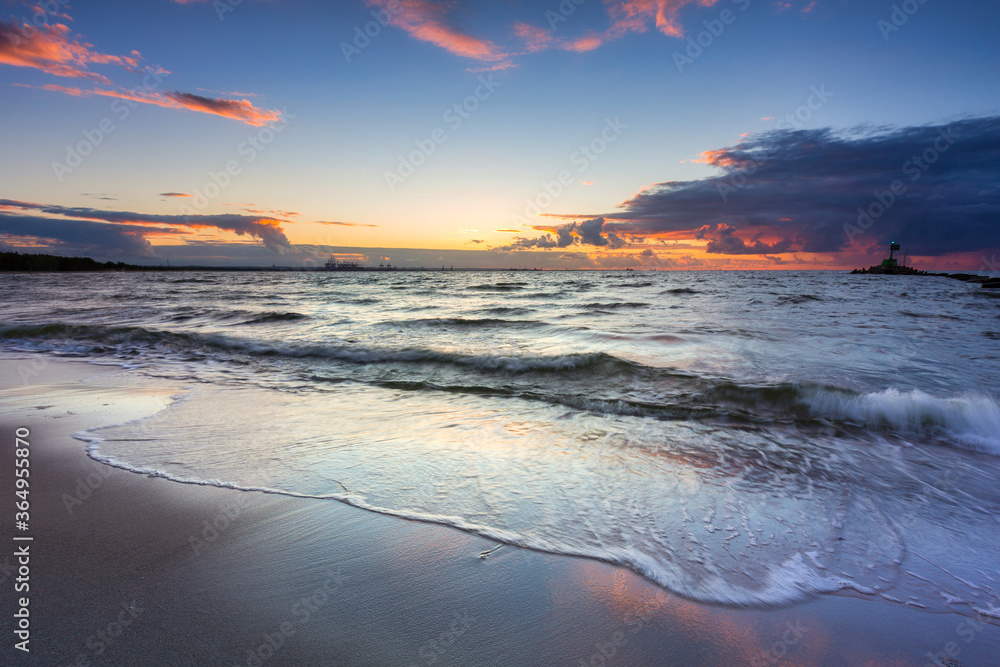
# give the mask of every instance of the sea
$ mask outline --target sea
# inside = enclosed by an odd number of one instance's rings
[[[181,272],[0,275],[0,353],[9,357],[60,357],[87,361],[134,384],[177,388],[168,408],[142,421],[95,425],[76,436],[92,458],[121,468],[183,482],[342,502],[375,512],[454,527],[509,545],[600,560],[629,568],[673,593],[698,601],[744,607],[781,606],[831,594],[1000,622],[1000,294],[941,277],[861,276],[832,272],[737,272],[367,271],[363,272]]]

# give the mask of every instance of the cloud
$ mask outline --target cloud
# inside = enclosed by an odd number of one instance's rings
[[[627,32],[644,32],[648,23],[652,21],[660,32],[668,36],[679,38],[685,36],[678,17],[680,10],[688,5],[712,7],[719,0],[604,0],[612,20],[612,25],[608,32],[609,36],[619,36]]]
[[[237,100],[206,97],[189,93],[177,92],[169,92],[162,94],[154,94],[149,97],[148,102],[162,106],[185,109],[212,114],[240,121],[251,126],[263,126],[267,124],[277,122],[280,118],[281,112],[258,109],[247,99]],[[174,104],[170,104],[165,101],[171,100]]]
[[[501,47],[488,40],[472,36],[449,24],[447,16],[451,7],[450,3],[428,0],[366,0],[367,4],[382,12],[388,19],[391,24],[404,30],[416,39],[428,42],[444,49],[453,54],[486,63],[491,63],[500,68],[508,67],[510,54]]]
[[[370,224],[353,223],[349,222],[329,221],[312,221],[317,224],[328,225],[340,226],[357,227],[366,227],[373,228],[378,227],[378,225]]]
[[[0,64],[37,69],[59,77],[84,79],[107,84],[111,83],[106,76],[90,71],[89,64],[111,64],[134,69],[138,67],[141,56],[134,50],[130,56],[117,56],[105,54],[92,50],[92,45],[80,41],[70,36],[70,30],[65,24],[43,25],[38,27],[26,22],[5,22],[0,19]]]
[[[535,248],[565,248],[576,244],[615,249],[625,246],[627,242],[617,234],[605,228],[605,220],[602,216],[580,222],[575,222],[548,229],[546,234],[534,238],[520,237],[515,239],[511,244],[495,248],[502,251]]]
[[[576,4],[566,2],[561,5],[554,3],[546,14],[549,24],[547,28],[520,21],[511,25],[511,32],[518,47],[508,47],[485,38],[472,35],[456,27],[449,19],[455,4],[444,0],[365,0],[368,5],[377,9],[389,23],[404,30],[416,39],[436,45],[453,54],[483,63],[485,69],[505,69],[514,66],[513,59],[517,56],[553,49],[577,52],[591,51],[610,41],[618,39],[629,33],[643,33],[652,25],[666,36],[677,38],[685,36],[679,17],[680,10],[689,5],[709,8],[720,0],[603,0],[609,23],[603,31],[586,30],[582,35],[571,37],[556,33],[556,28],[571,15],[563,13],[562,7],[568,3],[575,8]],[[532,14],[536,16],[540,13],[535,8]]]
[[[107,76],[89,70],[91,64],[112,64],[153,77],[158,84],[162,75],[170,73],[161,68],[146,66],[140,70],[141,55],[136,51],[125,57],[94,52],[91,45],[72,37],[69,28],[63,24],[44,24],[38,27],[28,23],[0,21],[0,64],[37,69],[59,77],[81,79],[109,87],[89,89],[51,84],[37,86],[15,83],[14,85],[37,88],[76,97],[105,96],[168,108],[183,109],[220,116],[258,127],[279,121],[282,113],[256,107],[249,100],[209,97],[185,92],[153,90],[155,84],[132,90],[116,86]]]
[[[98,221],[120,225],[155,224],[200,229],[213,228],[233,232],[241,236],[246,235],[259,240],[265,248],[274,253],[280,254],[289,248],[290,244],[281,226],[282,221],[258,216],[247,216],[235,214],[207,215],[168,215],[148,214],[120,211],[108,211],[82,207],[68,207],[22,202],[12,200],[0,199],[0,207],[33,210],[50,215],[55,215],[70,219],[62,222]],[[39,221],[52,221],[48,218],[37,217]],[[140,233],[151,233],[147,230]]]
[[[0,233],[24,240],[30,239],[35,246],[58,251],[94,254],[104,257],[111,256],[122,256],[134,258],[157,256],[145,236],[152,234],[172,233],[170,231],[151,227],[131,226],[85,221],[58,220],[31,215],[12,215],[0,212]]]
[[[913,255],[934,256],[1000,247],[1000,197],[995,188],[1000,179],[1000,116],[962,119],[949,124],[896,128],[861,128],[839,133],[829,129],[772,131],[754,135],[732,146],[703,153],[703,162],[719,169],[717,178],[664,182],[642,190],[619,206],[620,211],[603,215],[619,232],[642,236],[671,235],[675,238],[709,239],[708,252],[724,254],[775,254],[792,250],[816,253],[841,251],[856,245],[884,245],[895,239],[907,245]],[[857,234],[847,233],[865,210],[879,211],[878,196],[892,205]],[[898,196],[889,192],[894,182],[906,190]]]
[[[755,236],[748,245],[743,239],[734,236],[735,228],[720,223],[714,231],[709,225],[709,229],[702,228],[698,230],[700,234],[699,238],[711,238],[706,247],[706,252],[715,254],[744,255],[754,254],[763,255],[770,253],[782,253],[788,251],[792,244],[791,240],[786,239],[770,244],[765,243],[759,240],[759,236]]]
[[[194,196],[186,193],[166,192],[167,193],[160,193],[160,196],[174,198],[188,198]]]
[[[238,100],[219,98],[210,98],[183,92],[169,91],[164,92],[149,90],[103,89],[97,88],[88,90],[51,84],[40,86],[33,86],[25,84],[14,84],[22,87],[35,88],[53,92],[58,92],[77,97],[89,97],[94,95],[121,99],[144,104],[149,104],[166,108],[187,110],[215,115],[238,121],[251,126],[258,127],[278,122],[283,118],[281,112],[257,108],[247,99]]]

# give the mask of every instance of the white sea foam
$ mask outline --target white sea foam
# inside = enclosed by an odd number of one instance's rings
[[[805,400],[816,416],[860,424],[870,428],[882,430],[888,429],[905,433],[921,433],[936,432],[967,448],[1000,455],[1000,404],[992,398],[980,394],[948,398],[939,398],[919,390],[904,392],[891,388],[881,392],[852,395],[842,392],[825,391],[812,393]]]

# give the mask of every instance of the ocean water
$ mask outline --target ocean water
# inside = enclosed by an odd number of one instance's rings
[[[784,605],[824,594],[846,594],[933,611],[1000,620],[1000,296],[951,279],[813,273],[454,272],[367,273],[209,273],[0,275],[0,352],[74,357],[121,368],[125,380],[180,388],[170,407],[147,420],[116,425],[98,424],[78,436],[92,457],[113,465],[188,482],[341,501],[378,512],[454,526],[513,545],[604,560],[631,568],[675,593],[700,601],[743,606]]]

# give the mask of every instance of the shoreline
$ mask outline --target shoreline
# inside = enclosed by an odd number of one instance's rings
[[[985,664],[1000,651],[1000,628],[953,614],[934,614],[848,595],[822,596],[796,606],[768,609],[739,609],[702,604],[679,598],[627,569],[600,562],[506,546],[484,561],[477,556],[497,543],[448,527],[378,514],[341,503],[181,483],[106,466],[86,456],[84,443],[71,437],[82,430],[149,415],[165,407],[177,386],[137,388],[119,368],[34,356],[0,358],[0,429],[7,440],[19,426],[30,429],[32,478],[31,659],[53,664],[318,664],[371,665],[400,664],[610,664],[863,664],[933,664],[927,654],[946,656],[960,664]],[[13,480],[13,454],[8,447],[0,463],[0,475]],[[3,649],[7,665],[27,662],[8,640]],[[2,612],[14,614],[14,593],[6,581]]]

